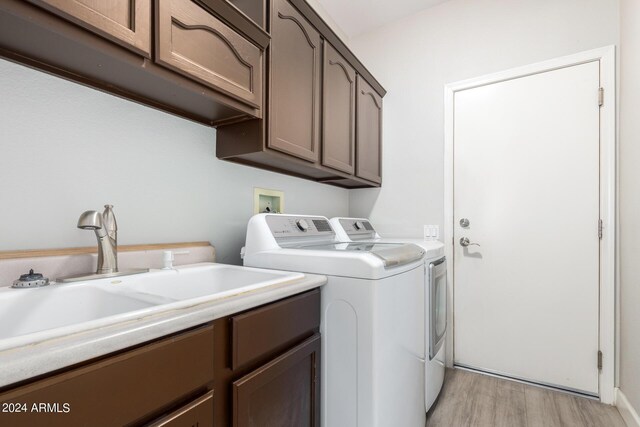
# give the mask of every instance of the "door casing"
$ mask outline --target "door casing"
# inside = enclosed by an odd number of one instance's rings
[[[453,208],[454,170],[454,98],[456,92],[526,76],[573,66],[589,62],[599,61],[601,87],[604,88],[603,104],[600,109],[600,210],[603,223],[603,236],[600,242],[600,274],[599,347],[603,354],[603,364],[599,376],[599,396],[602,403],[613,404],[615,400],[616,372],[619,356],[617,348],[619,326],[617,319],[618,295],[616,250],[617,246],[616,207],[617,148],[616,143],[616,81],[615,46],[612,45],[475,78],[445,85],[444,92],[445,119],[444,124],[445,148],[444,182],[445,186],[444,203],[444,232],[445,256],[450,260],[454,260],[454,212]],[[447,269],[448,305],[447,310],[449,330],[446,343],[447,365],[453,367],[455,323],[453,316],[454,298],[454,268]],[[594,103],[598,95],[594,92]]]

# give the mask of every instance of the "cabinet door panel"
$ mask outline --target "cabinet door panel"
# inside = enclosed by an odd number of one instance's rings
[[[382,99],[359,75],[357,78],[357,115],[356,154],[357,158],[356,167],[356,175],[361,178],[369,180],[377,183],[381,183],[381,158],[382,128]]]
[[[273,5],[271,36],[271,82],[270,99],[271,129],[268,147],[314,162],[318,160],[319,135],[320,131],[320,71],[321,39],[319,34],[297,10],[286,0],[274,0]]]
[[[32,2],[41,6],[78,24],[108,38],[145,56],[150,58],[151,48],[151,0],[130,0],[126,1],[118,0],[31,0]]]
[[[39,425],[56,426],[81,426],[104,427],[130,425],[166,408],[201,389],[205,389],[213,381],[214,353],[213,343],[214,335],[212,326],[207,326],[125,352],[70,371],[55,375],[8,391],[0,395],[0,402],[22,402],[32,408],[34,404],[45,403],[58,404],[63,412],[63,402],[69,405],[70,411],[53,414],[45,412],[9,413],[0,414],[0,424],[18,427]]]
[[[320,335],[316,334],[296,347],[269,363],[233,383],[233,427],[289,426],[304,427],[319,426],[319,404],[320,392],[319,375]]]
[[[148,425],[148,427],[184,427],[188,426],[195,427],[214,427],[214,422],[213,418],[214,414],[214,392],[210,391],[203,396],[193,401],[174,412]]]
[[[356,84],[356,72],[338,52],[329,44],[324,42],[323,79],[323,120],[322,155],[322,164],[329,167],[348,173],[353,174],[354,170],[355,142],[355,106]]]
[[[263,52],[259,48],[202,8],[191,1],[181,0],[157,0],[158,16],[157,62],[169,68],[208,86],[226,93],[256,108],[260,108],[262,101],[262,62]]]
[[[280,301],[231,317],[232,339],[232,369],[237,369],[255,362],[261,358],[274,356],[317,331],[320,323],[320,292],[318,289]]]

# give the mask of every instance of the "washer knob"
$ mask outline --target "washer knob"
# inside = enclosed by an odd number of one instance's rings
[[[296,221],[296,224],[299,229],[304,232],[308,231],[309,227],[309,226],[308,222],[304,219],[300,219]]]
[[[357,230],[362,230],[364,227],[364,225],[362,221],[356,221],[354,224],[354,228]]]

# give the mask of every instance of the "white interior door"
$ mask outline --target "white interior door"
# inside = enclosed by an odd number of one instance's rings
[[[499,374],[593,394],[598,394],[599,244],[598,230],[599,212],[599,62],[586,63],[455,92],[454,104],[454,363]],[[461,246],[461,237],[479,245]],[[464,228],[459,222],[467,218],[470,224]]]

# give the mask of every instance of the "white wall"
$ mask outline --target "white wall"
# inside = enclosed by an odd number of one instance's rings
[[[244,242],[246,224],[253,211],[253,186],[284,190],[286,212],[331,215],[348,215],[348,191],[333,187],[218,160],[215,156],[215,130],[192,122],[12,63],[0,59],[0,250],[90,246],[96,244],[93,233],[76,229],[77,217],[86,209],[101,209],[106,202],[114,205],[119,227],[119,244],[128,244],[210,240],[217,248],[219,262],[240,264],[239,251]]]
[[[619,157],[620,199],[620,299],[621,303],[620,358],[620,388],[637,412],[640,411],[640,224],[640,136],[640,122],[638,118],[640,111],[640,0],[622,0],[621,4],[620,105]]]
[[[350,194],[350,214],[358,216],[370,216],[382,233],[392,231],[396,234],[421,236],[423,224],[443,224],[443,88],[445,84],[581,51],[618,43],[619,33],[618,0],[451,0],[350,40],[350,46],[388,91],[384,101],[384,146],[383,185],[381,189],[354,190]]]
[[[306,0],[307,2],[316,12],[327,24],[346,45],[349,41],[349,37],[347,34],[336,22],[319,0]]]

